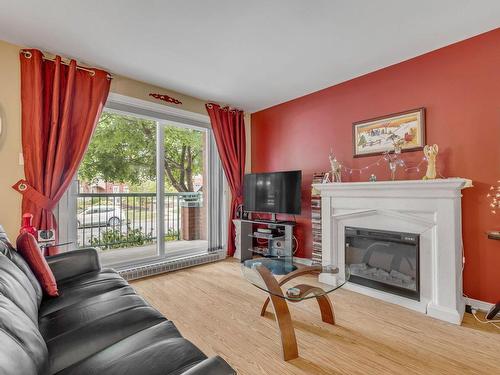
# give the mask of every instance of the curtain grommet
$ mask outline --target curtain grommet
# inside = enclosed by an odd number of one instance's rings
[[[32,53],[29,51],[27,51],[23,50],[22,52],[25,58],[30,59],[32,57]]]
[[[18,190],[20,191],[24,191],[27,190],[28,186],[24,183],[20,183],[18,186]]]

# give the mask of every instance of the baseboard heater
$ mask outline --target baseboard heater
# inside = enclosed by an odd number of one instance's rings
[[[172,259],[166,259],[152,263],[120,269],[118,272],[125,280],[132,280],[173,271],[194,266],[218,261],[226,258],[226,251],[221,249],[219,250],[213,251],[201,254],[197,254],[180,258]]]

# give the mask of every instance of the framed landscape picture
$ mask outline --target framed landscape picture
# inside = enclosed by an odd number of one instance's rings
[[[425,146],[425,107],[371,119],[353,123],[353,151],[354,157],[358,157],[376,155],[382,154],[393,149],[393,142],[396,138],[402,140],[402,152],[420,150]]]

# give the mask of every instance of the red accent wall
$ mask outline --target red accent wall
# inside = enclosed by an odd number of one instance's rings
[[[486,195],[490,186],[500,179],[500,28],[489,32],[291,101],[252,114],[252,172],[258,172],[299,169],[303,170],[302,203],[302,215],[297,218],[299,224],[297,232],[300,244],[298,257],[311,257],[310,186],[313,172],[329,170],[328,154],[331,147],[340,160],[350,167],[359,168],[372,163],[377,157],[352,158],[352,122],[420,107],[426,107],[427,143],[439,145],[438,168],[443,176],[471,178],[475,187],[465,190],[463,196],[463,233],[466,262],[464,273],[464,291],[470,297],[489,302],[500,300],[500,241],[488,240],[484,231],[500,228],[500,212],[496,216],[490,212]],[[366,181],[371,173],[375,173],[380,181],[389,179],[387,166],[380,166],[366,172],[345,176],[345,180]],[[419,179],[425,172],[425,164],[420,172],[398,172],[398,179]],[[417,163],[424,157],[421,151],[402,154],[408,163]]]

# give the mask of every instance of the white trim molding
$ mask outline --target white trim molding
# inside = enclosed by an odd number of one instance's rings
[[[125,113],[129,112],[149,118],[153,120],[163,120],[205,128],[211,128],[209,116],[204,114],[189,111],[182,109],[131,97],[111,92],[108,96],[105,106],[108,110]]]
[[[474,298],[465,297],[465,303],[474,309],[474,308],[484,312],[489,312],[490,310],[494,305],[493,303],[490,303],[479,300],[473,299]]]
[[[347,283],[346,288],[361,293],[412,309],[442,320],[460,325],[465,309],[465,302],[462,293],[462,271],[463,265],[461,219],[461,190],[472,185],[470,180],[458,178],[449,179],[340,183],[317,184],[313,185],[321,194],[322,206],[322,264],[338,266],[342,274],[345,268],[345,227],[354,227],[394,231],[419,234],[420,299],[418,301],[357,284]],[[320,281],[329,282],[331,275],[321,274]]]

